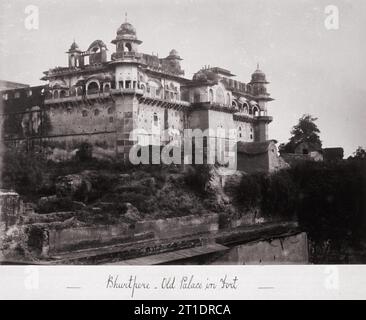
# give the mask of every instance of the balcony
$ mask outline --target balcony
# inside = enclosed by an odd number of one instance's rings
[[[135,88],[122,88],[118,89],[112,89],[109,91],[113,94],[118,95],[132,95],[130,94],[137,95],[141,95],[141,97],[144,93],[145,92],[141,89]]]
[[[132,52],[115,52],[117,53],[113,53],[111,59],[112,57],[112,63],[113,61],[122,60],[135,61],[141,59],[142,55],[140,53]]]
[[[84,95],[77,95],[65,96],[61,98],[55,98],[51,97],[45,99],[45,103],[46,105],[60,103],[72,102],[81,101],[87,99],[93,100],[91,99],[109,98],[111,93],[107,92],[94,92]]]

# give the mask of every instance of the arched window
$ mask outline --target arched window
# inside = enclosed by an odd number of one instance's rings
[[[105,84],[104,87],[104,92],[106,93],[110,92],[110,84]]]
[[[82,112],[82,116],[85,117],[89,116],[88,115],[88,111],[87,110],[83,110]]]
[[[159,121],[157,113],[154,113],[153,116],[153,122],[154,126],[158,126],[158,123]]]
[[[141,83],[140,85],[140,89],[144,91],[142,92],[145,93],[146,89],[146,88],[145,84]]]
[[[200,100],[200,92],[199,91],[195,91],[194,93],[194,97],[192,98],[194,98],[194,102],[200,102],[201,98]]]
[[[131,43],[126,43],[125,46],[126,49],[125,52],[131,52],[132,50],[132,48]]]
[[[243,113],[248,114],[249,113],[249,109],[247,104],[245,103],[243,103],[242,107],[242,111]]]
[[[52,93],[53,92],[50,91],[46,92],[46,99],[52,99],[53,95],[52,97]]]
[[[108,107],[107,113],[111,115],[112,114],[115,112],[115,108],[114,107],[110,107],[109,109]]]
[[[93,47],[91,51],[94,53],[98,53],[102,50],[98,47],[94,47],[94,49]]]
[[[66,91],[65,90],[61,90],[60,93],[60,98],[65,98],[66,96]]]
[[[94,94],[99,92],[99,84],[95,81],[91,82],[90,82],[87,88],[87,93],[90,94]]]
[[[254,107],[253,110],[253,115],[255,116],[259,116],[259,109],[256,107]]]
[[[212,103],[214,102],[214,93],[212,89],[209,89],[209,102]]]
[[[226,103],[229,107],[231,104],[231,100],[230,93],[227,93],[227,99]]]
[[[72,55],[70,57],[70,66],[73,67],[75,66],[75,57],[76,56]]]
[[[55,90],[54,93],[54,99],[58,99],[59,98],[59,94],[58,90]]]
[[[216,102],[219,104],[224,105],[225,103],[225,97],[223,89],[220,87],[218,87],[216,93]]]
[[[95,109],[94,112],[94,116],[99,116],[100,112],[99,109]]]

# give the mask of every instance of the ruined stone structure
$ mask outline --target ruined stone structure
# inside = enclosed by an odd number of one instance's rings
[[[239,171],[243,171],[247,173],[266,172],[274,172],[281,169],[289,167],[289,166],[282,158],[278,156],[278,153],[275,140],[269,140],[262,142],[239,142],[237,146],[238,155],[237,156],[237,168]]]
[[[112,43],[115,47],[109,60],[106,45],[102,40],[95,40],[86,51],[80,49],[74,41],[67,52],[69,66],[53,68],[45,72],[42,80],[46,80],[48,85],[5,90],[1,91],[1,119],[3,130],[3,140],[9,146],[25,146],[29,148],[41,147],[48,152],[50,158],[69,158],[84,141],[93,145],[93,156],[128,158],[129,149],[138,141],[149,145],[166,144],[174,137],[182,136],[184,129],[212,129],[211,138],[218,140],[217,129],[236,129],[236,137],[230,136],[224,138],[245,142],[263,142],[268,140],[268,124],[273,120],[267,113],[267,103],[272,100],[266,88],[268,83],[265,74],[258,69],[252,74],[250,82],[246,84],[233,79],[234,75],[230,71],[217,67],[205,67],[197,72],[191,80],[184,77],[184,72],[181,67],[181,58],[176,50],[171,50],[168,56],[164,58],[139,52],[139,46],[142,42],[137,36],[135,28],[129,22],[124,22],[118,29]],[[137,136],[130,133],[136,129],[142,131]]]

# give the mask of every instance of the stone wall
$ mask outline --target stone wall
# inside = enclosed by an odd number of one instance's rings
[[[223,255],[219,257],[214,261],[211,261],[211,264],[216,264],[220,265],[227,264],[233,265],[272,264],[305,264],[309,263],[308,250],[308,242],[306,233],[298,233],[298,234],[286,236],[268,240],[261,240],[234,246]]]
[[[47,251],[51,254],[89,247],[99,247],[105,245],[130,242],[148,238],[155,239],[163,239],[176,238],[193,235],[198,235],[210,232],[217,232],[219,227],[218,220],[218,214],[208,214],[201,216],[189,216],[155,220],[150,220],[138,222],[134,224],[105,225],[90,227],[69,228],[58,230],[48,230],[48,243],[42,244],[48,248]]]
[[[3,190],[0,190],[0,221],[1,231],[6,231],[10,227],[18,223],[21,214],[23,209],[23,204],[21,200],[19,195],[15,192]]]
[[[156,238],[160,239],[164,239],[176,237],[181,237],[189,235],[194,235],[218,231],[219,225],[219,218],[218,214],[206,214],[208,215],[197,216],[193,215],[181,217],[137,222],[135,226],[135,232],[140,233],[140,232],[153,231]]]
[[[101,246],[119,242],[124,242],[128,240],[131,240],[134,235],[134,231],[126,224],[121,224],[117,225],[113,225],[89,227],[72,228],[57,230],[48,230],[48,244],[43,244],[50,249],[48,250],[49,254],[88,247],[93,246]]]
[[[0,260],[4,259],[3,258],[3,241],[6,233],[10,228],[18,223],[23,210],[23,203],[20,198],[18,194],[12,191],[0,190]]]
[[[44,132],[50,136],[64,135],[81,134],[89,134],[114,131],[115,127],[114,123],[116,119],[114,102],[111,100],[106,100],[105,102],[91,101],[88,103],[83,102],[73,103],[52,104],[48,108],[47,112],[50,124],[47,132]]]

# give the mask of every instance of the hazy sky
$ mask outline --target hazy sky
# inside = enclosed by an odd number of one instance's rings
[[[258,61],[270,82],[269,91],[276,100],[269,104],[269,113],[275,118],[269,129],[270,138],[283,142],[288,140],[291,128],[302,114],[309,113],[317,117],[324,147],[343,146],[347,156],[360,145],[366,147],[366,134],[364,129],[366,120],[366,87],[364,81],[366,73],[366,1],[362,0],[175,0],[50,0],[0,0],[0,79],[28,83],[33,85],[42,83],[39,79],[44,71],[52,67],[68,65],[66,52],[74,38],[82,50],[86,50],[93,40],[100,39],[106,43],[111,54],[115,47],[110,43],[128,11],[128,20],[136,27],[138,36],[143,42],[139,51],[149,53],[158,53],[160,58],[165,56],[174,47],[184,60],[182,64],[189,78],[204,65],[219,66],[230,70],[237,75],[236,79],[248,83]],[[339,30],[327,30],[324,25],[326,15],[324,10],[327,5],[336,5],[339,9],[340,21]],[[39,7],[39,30],[26,30],[24,23],[26,5],[35,5]]]

